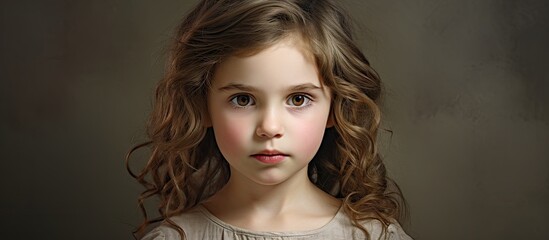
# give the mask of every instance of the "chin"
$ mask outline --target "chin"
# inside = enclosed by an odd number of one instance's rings
[[[270,186],[274,186],[279,184],[285,181],[286,179],[287,178],[283,178],[265,177],[260,177],[253,179],[253,181],[260,185]]]
[[[250,179],[259,185],[272,186],[277,185],[282,183],[289,179],[289,176],[286,176],[278,174],[274,174],[270,173],[271,174],[262,174],[254,176]]]

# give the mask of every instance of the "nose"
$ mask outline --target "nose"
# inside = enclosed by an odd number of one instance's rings
[[[282,123],[282,115],[277,113],[277,111],[273,109],[266,109],[260,117],[256,131],[256,133],[259,137],[266,138],[281,138],[284,134],[284,129]]]

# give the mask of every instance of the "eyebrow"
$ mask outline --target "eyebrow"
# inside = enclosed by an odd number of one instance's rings
[[[220,88],[217,90],[222,91],[226,91],[235,90],[246,91],[250,92],[257,91],[257,89],[251,86],[249,86],[244,84],[234,83],[230,83]],[[294,91],[302,91],[320,89],[322,88],[311,83],[306,83],[304,84],[300,84],[293,86],[290,87],[289,90]]]

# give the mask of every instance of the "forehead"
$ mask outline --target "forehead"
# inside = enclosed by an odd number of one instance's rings
[[[280,86],[310,83],[320,86],[321,83],[314,58],[305,43],[298,38],[292,38],[288,37],[277,42],[273,45],[252,54],[231,56],[219,64],[216,68],[212,84],[214,86],[218,86],[226,84],[238,84],[261,85],[275,89]]]

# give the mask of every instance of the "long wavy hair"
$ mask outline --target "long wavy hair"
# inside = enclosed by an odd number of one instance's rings
[[[217,147],[212,129],[206,126],[207,114],[206,98],[216,65],[228,57],[236,55],[252,55],[291,35],[297,35],[305,42],[316,63],[322,83],[332,90],[331,114],[335,127],[327,129],[319,150],[308,166],[309,179],[320,189],[343,200],[343,207],[355,226],[369,236],[368,231],[359,223],[368,219],[377,219],[383,224],[385,234],[389,224],[403,217],[405,202],[397,185],[387,177],[385,166],[378,152],[376,140],[380,123],[380,110],[377,103],[382,89],[379,77],[353,40],[351,22],[343,9],[330,0],[204,0],[199,2],[181,23],[171,49],[165,75],[157,85],[155,99],[147,130],[149,141],[135,146],[126,156],[126,165],[131,175],[146,188],[137,199],[145,220],[135,231],[140,236],[151,223],[165,221],[185,237],[184,231],[169,219],[198,205],[221,189],[230,177],[229,166]],[[143,147],[150,147],[151,154],[144,168],[136,173],[131,171],[128,163],[132,152]],[[145,200],[156,196],[160,199],[158,207],[159,217],[149,218],[144,204]]]

